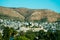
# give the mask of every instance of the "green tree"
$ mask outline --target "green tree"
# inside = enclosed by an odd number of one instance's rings
[[[3,31],[3,40],[9,40],[10,36],[10,32],[9,27],[5,27]]]
[[[57,40],[57,32],[51,32],[54,30],[48,30],[47,35],[47,40]]]
[[[36,35],[35,33],[31,31],[27,31],[25,35],[25,36],[31,40],[35,40],[33,39],[37,36]]]
[[[15,40],[31,40],[27,38],[28,37],[23,36],[22,36],[15,37]]]
[[[57,36],[56,35],[57,40],[60,40],[60,30],[56,30],[56,34]]]
[[[10,35],[12,36],[18,34],[17,33],[17,32],[14,28],[10,28]],[[13,34],[14,35],[12,35],[12,34]]]
[[[3,40],[9,40],[11,38],[9,37],[14,37],[15,34],[16,36],[17,32],[17,31],[12,28],[6,27],[3,29]]]
[[[39,33],[39,37],[40,39],[44,39],[44,34],[45,34],[44,30],[40,30]]]
[[[0,40],[2,40],[2,34],[0,32]]]

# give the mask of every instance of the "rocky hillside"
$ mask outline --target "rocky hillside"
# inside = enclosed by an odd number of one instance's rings
[[[23,20],[26,18],[20,14],[12,9],[10,8],[4,7],[0,7],[0,15],[1,15],[5,16],[3,15],[13,18],[17,18]]]
[[[12,8],[4,7],[0,7],[0,18],[3,18],[4,15],[5,18],[9,17],[7,18],[17,19],[22,21],[26,21],[24,20],[29,21],[40,20],[44,18],[48,18],[46,19],[50,22],[56,21],[59,17],[60,19],[60,14],[57,13],[53,11],[46,9],[34,9],[22,8]]]

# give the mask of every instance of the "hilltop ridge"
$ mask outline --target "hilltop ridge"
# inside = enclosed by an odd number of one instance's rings
[[[56,21],[57,19],[60,18],[60,14],[57,13],[57,12],[52,11],[48,9],[9,8],[9,7],[0,7],[0,19],[2,17],[2,14],[4,17],[6,17],[6,18],[8,17],[8,18],[12,18],[13,19],[14,18],[14,19],[17,19],[22,21],[25,21],[26,20],[26,21],[34,21],[34,20],[40,20],[44,18],[47,18],[47,19],[50,22]],[[6,16],[7,16],[7,17]]]

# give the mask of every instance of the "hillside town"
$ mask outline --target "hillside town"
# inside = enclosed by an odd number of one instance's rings
[[[3,19],[5,20],[1,19],[0,20],[0,32],[2,33],[3,30],[1,26],[4,25],[6,27],[12,28],[11,27],[18,31],[18,32],[23,31],[25,32],[29,30],[32,30],[33,32],[43,30],[44,30],[46,33],[48,29],[52,29],[53,31],[57,29],[60,30],[60,27],[57,27],[59,23],[57,22],[50,23],[48,22],[39,23],[37,22],[25,22],[15,21],[17,20],[13,21],[15,20]]]

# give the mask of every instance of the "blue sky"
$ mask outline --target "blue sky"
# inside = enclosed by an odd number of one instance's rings
[[[60,0],[0,0],[0,6],[11,7],[22,7],[26,8],[39,9],[49,9],[60,13]]]

